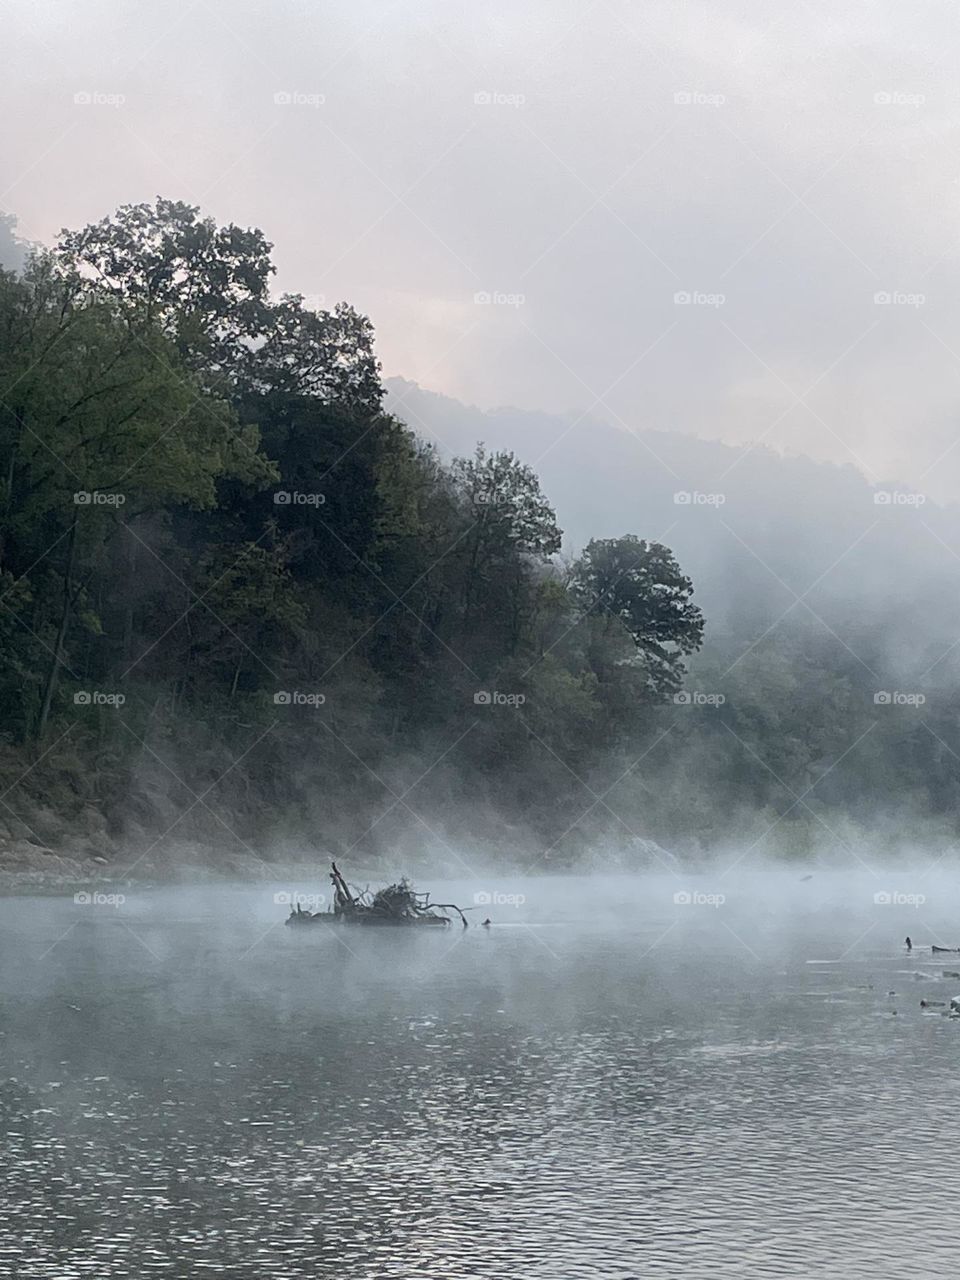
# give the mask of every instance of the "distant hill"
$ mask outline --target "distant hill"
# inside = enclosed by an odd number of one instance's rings
[[[565,530],[565,549],[575,554],[589,538],[632,533],[667,542],[695,583],[696,597],[708,616],[711,637],[754,638],[790,611],[782,624],[831,631],[869,662],[878,652],[897,668],[926,671],[960,635],[960,507],[935,504],[894,481],[873,488],[855,468],[777,454],[761,444],[749,450],[680,433],[639,428],[632,433],[591,418],[562,417],[507,408],[483,411],[400,379],[390,379],[386,406],[448,454],[470,453],[479,439],[494,449],[511,449],[535,468]],[[936,669],[943,677],[960,645]]]

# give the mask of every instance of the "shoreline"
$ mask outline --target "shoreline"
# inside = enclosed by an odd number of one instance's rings
[[[328,888],[331,860],[341,860],[342,854],[322,846],[309,849],[306,839],[287,839],[272,846],[277,860],[259,857],[250,845],[245,849],[196,841],[183,841],[158,854],[146,833],[138,833],[136,844],[146,848],[142,854],[123,856],[116,840],[102,839],[95,844],[111,857],[92,852],[90,839],[56,849],[24,839],[0,840],[0,897],[63,896],[85,890],[249,883],[308,882]],[[427,878],[456,879],[547,875],[620,874],[666,871],[692,875],[702,868],[701,860],[686,865],[653,841],[638,841],[628,855],[613,849],[565,866],[547,864],[532,850],[517,850],[518,856],[507,859],[489,849],[469,851],[461,860],[447,852],[420,850],[362,854],[344,868],[350,882],[391,882],[405,876],[416,883]]]

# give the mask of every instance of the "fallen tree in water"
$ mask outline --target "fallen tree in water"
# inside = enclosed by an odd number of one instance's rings
[[[286,924],[338,923],[368,926],[449,926],[452,920],[443,912],[452,911],[458,915],[465,929],[468,925],[464,911],[453,903],[430,903],[430,893],[417,893],[405,878],[371,893],[369,889],[360,890],[347,884],[335,862],[331,864],[330,878],[334,887],[334,904],[332,910],[312,913],[302,910],[298,903],[293,904]]]

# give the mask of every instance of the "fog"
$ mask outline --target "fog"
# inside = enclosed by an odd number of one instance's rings
[[[960,289],[960,24],[955,6],[735,0],[324,0],[154,0],[8,0],[0,148],[0,1279],[627,1280],[875,1280],[950,1276],[954,1255],[957,1036],[960,1032]]]
[[[11,1230],[0,1245],[8,1275],[133,1274],[202,1271],[240,1278],[279,1269],[291,1276],[625,1275],[648,1257],[664,1275],[754,1274],[758,1251],[771,1276],[814,1264],[826,1274],[865,1274],[907,1251],[922,1276],[949,1265],[950,1234],[930,1229],[925,1217],[948,1215],[953,1190],[939,1153],[956,1120],[952,1093],[941,1086],[955,1056],[956,1022],[945,1015],[956,957],[932,954],[935,939],[953,946],[957,896],[948,876],[916,866],[889,880],[863,874],[730,873],[712,876],[431,882],[441,893],[512,892],[521,900],[489,907],[490,929],[414,932],[277,929],[273,888],[132,892],[122,904],[0,903],[5,974],[4,1190]],[[897,1223],[895,1235],[875,1229],[878,1218]]]
[[[716,630],[751,636],[789,615],[789,625],[825,623],[848,632],[853,619],[899,659],[940,657],[954,643],[960,622],[955,605],[960,585],[960,509],[892,474],[871,483],[853,464],[817,463],[804,456],[780,454],[761,441],[738,447],[640,425],[628,431],[591,417],[549,415],[506,408],[485,411],[427,391],[409,380],[388,380],[387,406],[446,454],[470,453],[479,439],[492,448],[515,450],[540,473],[544,489],[556,506],[568,554],[577,554],[591,537],[614,537],[635,528],[674,547],[696,583],[697,595]],[[936,610],[922,607],[935,598]]]
[[[0,90],[20,126],[0,143],[9,179],[2,197],[24,239],[39,243],[157,191],[196,202],[220,219],[263,227],[275,247],[275,290],[296,289],[316,308],[346,297],[373,320],[393,412],[448,456],[471,453],[477,441],[514,452],[537,471],[574,558],[590,539],[634,533],[672,547],[707,618],[706,648],[691,674],[749,673],[759,650],[808,644],[819,661],[863,680],[864,697],[888,690],[940,700],[943,767],[952,772],[950,718],[959,626],[955,363],[960,339],[956,306],[955,14],[941,3],[907,15],[894,5],[804,5],[786,13],[755,3],[482,6],[444,4],[231,6],[230,13],[163,2],[124,22],[103,2],[8,6],[11,43],[24,51]],[[385,851],[474,832],[537,857],[561,831],[523,835],[523,815],[501,813],[501,796],[464,794],[462,759],[433,766],[450,741],[439,736],[394,750],[385,769],[399,794],[428,770],[436,791],[406,831],[402,806],[376,827]],[[364,796],[360,822],[320,801],[317,821],[333,849],[349,848],[383,810]],[[776,772],[799,795],[866,727],[848,719],[849,735],[833,749],[812,743],[800,774]],[[178,813],[169,772],[146,754],[137,771],[167,826]],[[672,847],[675,831],[650,817],[630,827]],[[630,761],[616,756],[587,781],[601,792]],[[171,743],[164,759],[189,775],[196,750]],[[9,242],[3,260],[20,266],[23,247]],[[855,773],[848,795],[860,799],[866,774]],[[348,698],[365,676],[346,669]],[[894,794],[890,827],[904,821]]]
[[[385,371],[474,404],[582,414],[632,430],[680,432],[737,443],[755,441],[858,467],[871,481],[893,478],[944,499],[959,496],[955,372],[960,340],[957,294],[956,13],[951,5],[811,4],[773,10],[757,0],[683,4],[566,3],[352,3],[207,6],[164,0],[121,20],[111,0],[6,5],[8,46],[19,51],[0,88],[5,116],[19,123],[4,135],[2,200],[29,239],[50,243],[59,229],[97,219],[119,204],[166,194],[198,203],[222,220],[263,226],[277,246],[280,285],[328,303],[346,297],[375,321]]]

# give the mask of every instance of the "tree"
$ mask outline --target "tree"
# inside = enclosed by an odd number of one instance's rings
[[[338,303],[333,311],[312,310],[305,305],[302,295],[284,294],[278,302],[265,310],[260,344],[245,351],[240,380],[242,388],[248,395],[295,395],[371,414],[378,413],[383,393],[379,377],[380,367],[373,350],[373,328],[369,320],[345,303]]]
[[[519,643],[523,620],[524,597],[530,583],[529,562],[541,561],[559,551],[562,536],[554,512],[542,492],[537,475],[510,452],[487,453],[481,443],[472,458],[455,458],[451,468],[454,490],[463,505],[469,525],[463,534],[461,556],[462,572],[463,632],[470,634],[479,608],[505,614],[510,652],[514,651]]]
[[[82,613],[95,629],[100,624],[86,602],[105,545],[142,514],[182,504],[200,509],[215,503],[217,478],[228,474],[263,485],[276,473],[259,451],[256,427],[240,428],[228,405],[207,393],[196,377],[182,365],[169,339],[155,326],[129,326],[125,312],[114,300],[88,294],[39,257],[19,282],[6,275],[0,282],[0,333],[17,337],[4,345],[0,365],[0,472],[5,478],[0,567],[17,574],[38,563],[42,575],[60,580],[38,596],[32,629],[50,654],[37,725],[40,736],[49,718],[72,620]]]
[[[278,655],[291,648],[306,616],[285,566],[286,550],[282,543],[268,547],[246,544],[239,549],[234,545],[212,548],[203,558],[196,586],[203,603],[191,633],[188,660],[199,669],[201,679],[208,683],[212,672],[216,672],[221,685],[229,685],[229,698],[235,698],[243,674],[251,690],[270,683],[269,674],[280,662]]]
[[[478,444],[473,458],[454,458],[451,471],[456,490],[466,505],[478,532],[476,541],[478,565],[487,556],[506,549],[533,556],[547,557],[560,549],[562,531],[557,527],[555,513],[540,489],[539,479],[529,466],[520,462],[511,451],[503,451],[488,455],[482,444]]]
[[[600,620],[597,636],[607,648],[594,645],[596,667],[611,676],[618,666],[640,675],[642,688],[652,700],[662,700],[679,690],[685,670],[683,658],[701,648],[704,622],[700,609],[690,601],[694,590],[690,579],[683,575],[671,551],[659,543],[649,543],[631,534],[617,539],[592,540],[573,567],[571,589],[585,617]],[[628,637],[634,652],[625,652],[616,642]]]
[[[247,395],[296,394],[376,411],[382,396],[370,322],[343,302],[331,312],[306,308],[302,295],[284,294],[277,303],[270,300],[269,283],[275,269],[270,257],[272,247],[259,229],[245,229],[232,224],[220,226],[194,206],[157,197],[155,204],[124,205],[113,215],[77,231],[62,230],[54,256],[66,278],[81,280],[93,295],[121,300],[148,325],[155,325],[172,341],[184,363],[209,379],[224,375],[235,390]]]
[[[76,231],[63,230],[55,250],[55,260],[67,279],[80,279],[93,296],[121,301],[170,338],[182,359],[193,369],[234,375],[245,365],[250,345],[262,337],[266,323],[269,279],[275,269],[269,257],[272,246],[258,229],[243,229],[233,224],[218,228],[212,217],[202,218],[197,207],[157,197],[156,204],[123,205],[116,213]]]

